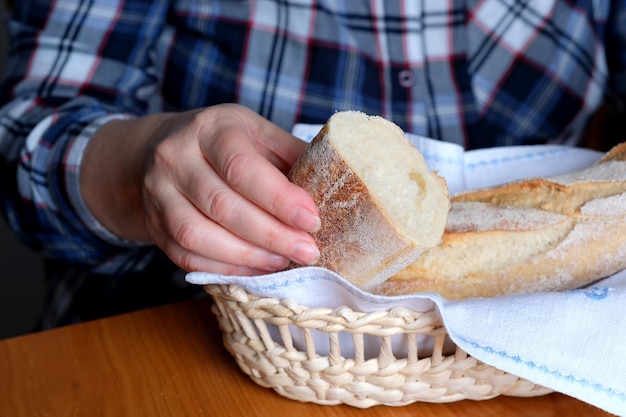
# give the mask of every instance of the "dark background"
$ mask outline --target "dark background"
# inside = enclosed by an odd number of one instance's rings
[[[30,331],[38,314],[43,298],[44,291],[43,264],[41,257],[27,248],[12,234],[5,221],[1,218],[0,223],[0,339],[26,333]],[[6,30],[4,24],[0,24],[0,70],[4,68],[7,45]],[[6,17],[6,0],[0,0],[0,12],[3,22]]]

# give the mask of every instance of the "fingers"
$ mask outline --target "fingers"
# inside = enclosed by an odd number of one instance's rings
[[[288,265],[289,259],[252,244],[225,229],[202,214],[172,186],[164,186],[170,190],[159,190],[158,195],[159,204],[148,203],[155,208],[146,219],[146,226],[153,231],[155,243],[178,265],[188,271],[209,271],[219,273],[243,275],[255,275],[281,269]]]
[[[293,184],[286,178],[285,173],[295,161],[306,145],[275,125],[257,116],[251,118],[247,115],[240,115],[242,121],[222,130],[211,140],[207,142],[206,155],[211,164],[227,184],[264,210],[290,226],[309,232],[316,232],[320,226],[319,213],[312,198],[307,192]]]
[[[309,194],[289,181],[285,175],[306,145],[278,127],[242,106],[223,105],[196,112],[191,112],[180,118],[177,127],[166,132],[167,136],[154,146],[151,164],[145,173],[143,188],[146,226],[152,239],[177,264],[188,271],[197,270],[248,275],[283,269],[291,261],[301,264],[314,264],[319,258],[319,251],[310,233],[320,228],[320,221],[317,207]]]
[[[308,193],[292,183],[274,166],[255,151],[231,149],[234,141],[227,145],[229,148],[221,161],[215,161],[217,171],[222,173],[224,181],[240,194],[245,196],[253,203],[286,224],[298,229],[308,232],[316,232],[320,226],[320,220],[317,208]]]
[[[207,169],[205,161],[199,161],[198,166],[190,167],[186,182],[180,184],[182,194],[186,195],[196,208],[202,212],[205,216],[247,242],[301,264],[311,264],[317,262],[319,255],[319,251],[312,237],[307,233],[289,226],[273,215],[252,202],[229,185],[214,170]],[[206,239],[208,245],[214,239]]]

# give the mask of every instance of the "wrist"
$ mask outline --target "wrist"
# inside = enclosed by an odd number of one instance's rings
[[[163,113],[132,119],[119,119],[111,120],[99,127],[90,139],[84,151],[80,171],[80,189],[86,207],[101,226],[115,236],[125,241],[146,242],[150,239],[144,224],[142,191],[143,177],[152,140],[165,121],[169,119],[170,115]]]

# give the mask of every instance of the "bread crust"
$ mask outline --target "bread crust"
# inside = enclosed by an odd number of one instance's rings
[[[342,116],[336,113],[327,123],[309,145],[293,167],[288,176],[291,181],[303,188],[312,196],[320,212],[321,228],[312,234],[320,250],[320,260],[316,265],[335,271],[362,289],[368,290],[388,278],[414,261],[426,248],[438,243],[442,236],[449,203],[445,181],[431,172],[438,186],[445,190],[436,207],[442,217],[440,224],[435,221],[424,241],[415,241],[408,238],[384,211],[385,201],[379,201],[370,189],[340,154],[334,145],[334,141],[342,139],[331,136],[330,127],[334,118]],[[395,138],[386,137],[387,146]],[[413,215],[420,216],[416,211]]]

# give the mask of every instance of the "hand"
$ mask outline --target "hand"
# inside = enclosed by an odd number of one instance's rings
[[[112,232],[131,240],[150,240],[160,247],[177,265],[188,271],[207,271],[225,274],[250,275],[283,269],[291,260],[304,265],[315,263],[320,255],[310,234],[319,228],[320,220],[313,200],[306,192],[288,181],[285,174],[303,150],[304,143],[245,107],[229,104],[177,114],[162,114],[129,121],[113,121],[103,126],[92,139],[85,153],[81,177],[81,186],[88,205],[96,217]]]

